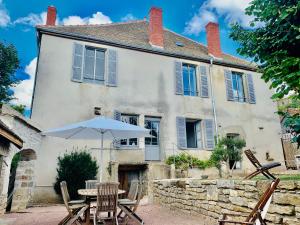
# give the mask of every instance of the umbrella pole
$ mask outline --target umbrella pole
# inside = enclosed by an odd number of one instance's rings
[[[101,132],[101,142],[100,157],[100,165],[99,169],[100,167],[100,172],[99,181],[102,182],[103,165],[103,153],[104,149],[103,144],[104,146],[103,142],[103,138],[104,132]]]

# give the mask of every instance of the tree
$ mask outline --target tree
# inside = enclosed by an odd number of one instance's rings
[[[300,45],[300,0],[275,0],[271,1],[259,0],[253,0],[245,11],[247,15],[254,17],[254,19],[251,23],[252,29],[246,29],[236,23],[232,26],[232,30],[230,36],[233,40],[238,41],[240,45],[238,49],[238,53],[245,56],[253,58],[255,62],[260,64],[259,72],[262,72],[262,78],[266,82],[270,83],[270,88],[276,89],[276,93],[272,97],[275,99],[281,99],[293,92],[293,99],[300,99]],[[294,127],[295,135],[299,137],[300,133],[300,129],[297,129],[300,119],[299,115],[289,115],[289,123],[291,127]],[[300,145],[300,137],[296,140]]]
[[[237,162],[242,160],[242,148],[246,146],[246,141],[237,137],[236,138],[222,137],[218,142],[210,158],[210,162],[219,170],[219,174],[221,178],[222,176],[222,164],[226,166],[226,175],[232,175],[232,172],[235,167]]]
[[[78,189],[82,189],[85,188],[85,180],[95,180],[97,174],[98,168],[96,160],[92,159],[91,155],[85,151],[80,151],[76,150],[58,157],[58,164],[56,181],[54,185],[54,188],[57,194],[61,195],[60,184],[61,181],[66,181],[68,185],[68,189],[70,197],[74,199],[78,197],[78,192],[77,194]]]
[[[26,107],[25,105],[11,105],[12,108],[17,111],[23,115],[24,115]]]
[[[0,103],[5,103],[13,99],[13,94],[11,90],[10,92],[10,88],[14,87],[15,85],[19,83],[19,79],[16,78],[15,73],[16,71],[19,67],[19,61],[16,49],[12,44],[7,45],[3,43],[0,42]]]

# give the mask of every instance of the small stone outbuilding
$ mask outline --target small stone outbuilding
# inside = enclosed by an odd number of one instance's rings
[[[31,120],[25,117],[7,105],[1,105],[0,108],[0,179],[0,215],[5,212],[8,202],[11,202],[10,211],[18,211],[26,208],[30,202],[31,198],[31,194],[35,185],[35,173],[34,168],[37,157],[36,153],[39,148],[41,137],[40,130],[33,124]],[[15,175],[12,178],[11,169],[11,163],[13,158],[18,152],[20,156]],[[9,190],[9,185],[10,187],[13,190]]]

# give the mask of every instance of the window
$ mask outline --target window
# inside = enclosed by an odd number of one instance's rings
[[[191,96],[197,96],[198,92],[197,93],[197,88],[196,71],[196,66],[188,64],[182,64],[183,82],[184,91],[184,95]]]
[[[99,83],[104,83],[105,63],[105,50],[103,49],[95,48],[87,46],[85,48],[84,58],[83,79],[84,82]]]
[[[233,93],[234,101],[243,102],[245,102],[244,86],[243,81],[243,77],[242,73],[234,72],[232,72],[232,83]]]
[[[136,115],[131,115],[121,114],[121,121],[127,123],[134,125],[138,125],[138,116]],[[134,147],[132,146],[137,147],[138,145],[138,139],[136,138],[132,138],[128,139],[121,139],[120,144],[122,145],[120,146],[127,147],[125,146],[130,147]]]
[[[186,122],[186,134],[187,148],[200,148],[201,146],[201,138],[200,121],[198,120],[191,120],[187,119]]]
[[[159,145],[159,123],[160,123],[158,119],[152,118],[146,118],[145,121],[145,128],[150,130],[150,135],[152,135],[152,137],[146,137],[145,140],[145,144],[148,145]]]

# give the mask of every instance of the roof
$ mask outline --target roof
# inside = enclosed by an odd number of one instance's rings
[[[0,120],[0,136],[4,138],[10,142],[14,144],[19,148],[22,148],[23,146],[23,140],[16,134],[11,130]]]
[[[148,21],[144,20],[137,20],[139,21],[134,21],[122,23],[116,23],[100,25],[89,25],[47,26],[37,26],[37,30],[39,33],[43,33],[75,39],[101,43],[143,51],[159,54],[172,56],[180,58],[184,58],[206,62],[210,62],[210,57],[206,46],[200,43],[183,36],[164,28],[164,47],[163,49],[152,46],[148,40]],[[249,62],[224,53],[222,59],[215,59],[214,64],[226,65],[255,71],[256,69],[255,65]],[[182,47],[177,45],[176,42],[183,43]]]

